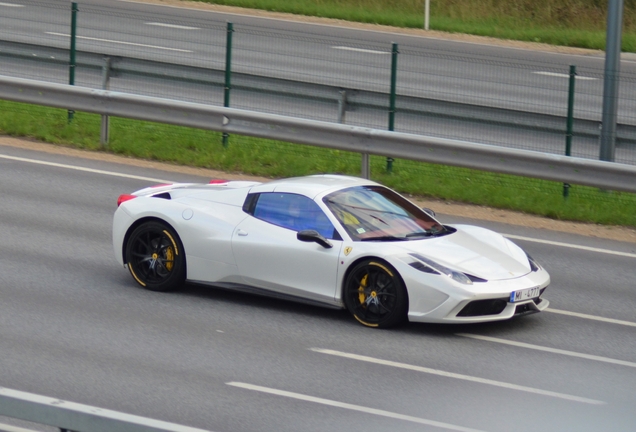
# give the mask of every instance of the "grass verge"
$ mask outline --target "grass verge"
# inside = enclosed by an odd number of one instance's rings
[[[562,184],[553,182],[396,159],[392,173],[386,173],[385,158],[375,156],[371,158],[371,178],[406,194],[463,202],[519,211],[563,220],[584,221],[611,225],[636,226],[636,194],[600,191],[595,188],[572,186],[568,200],[562,198]],[[116,154],[183,165],[208,168],[276,178],[328,172],[355,175],[360,174],[360,154],[248,137],[230,136],[230,146],[223,148],[219,133],[169,125],[111,117],[110,142],[107,151]],[[72,123],[68,124],[65,110],[4,101],[0,101],[0,133],[31,138],[60,145],[103,152],[99,143],[100,115],[76,113]]]
[[[607,3],[593,0],[479,0],[430,0],[430,29],[456,33],[471,34],[506,39],[545,43],[555,45],[597,49],[605,49],[607,10]],[[424,18],[424,0],[213,0],[197,0],[201,2],[320,17],[408,28],[423,28]],[[622,44],[623,51],[636,53],[636,5],[625,1],[623,16],[624,26]]]

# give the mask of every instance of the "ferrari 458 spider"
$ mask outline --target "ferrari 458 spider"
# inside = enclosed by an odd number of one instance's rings
[[[394,191],[372,181],[339,175],[317,175],[261,183],[241,181],[212,181],[208,184],[175,184],[150,187],[119,198],[113,225],[114,250],[117,260],[128,269],[136,282],[147,289],[159,291],[173,290],[187,281],[276,296],[346,309],[363,325],[371,327],[389,327],[407,320],[417,322],[462,323],[501,320],[522,314],[544,310],[550,303],[541,297],[550,280],[548,273],[520,247],[495,232],[470,225],[443,225],[434,218],[432,211],[425,211]]]

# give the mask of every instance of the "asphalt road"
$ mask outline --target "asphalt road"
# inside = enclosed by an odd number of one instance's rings
[[[560,115],[566,115],[569,65],[578,65],[577,117],[600,119],[604,57],[600,55],[570,55],[372,31],[288,21],[114,0],[88,0],[79,3],[77,48],[114,56],[121,55],[223,70],[225,66],[226,22],[234,22],[232,66],[233,71],[356,89],[389,92],[392,42],[399,44],[398,92],[414,96]],[[70,29],[70,8],[68,2],[59,0],[17,0],[0,5],[0,39],[68,48]],[[621,65],[620,123],[634,123],[636,63],[626,59]],[[41,77],[42,72],[37,66],[24,71]],[[54,79],[67,82],[67,73],[58,72]]]
[[[549,311],[500,323],[454,326],[411,324],[394,330],[378,331],[360,326],[345,311],[336,311],[194,285],[168,295],[142,290],[114,260],[110,232],[117,196],[164,180],[183,181],[208,180],[182,174],[0,146],[0,230],[4,236],[0,265],[0,386],[217,431],[432,431],[449,430],[518,431],[633,431],[636,420],[634,405],[636,382],[636,289],[634,282],[635,244],[491,223],[481,223],[495,230],[525,238],[515,240],[550,271],[553,282],[546,293],[551,303]],[[443,223],[466,222],[440,214]]]
[[[520,120],[516,113],[531,112],[565,117],[567,109],[569,65],[577,65],[574,117],[600,122],[602,105],[604,57],[600,54],[578,55],[529,50],[408,35],[304,23],[117,0],[89,0],[79,2],[77,49],[85,51],[200,67],[200,71],[224,69],[228,20],[234,23],[232,65],[233,72],[331,86],[327,99],[292,96],[283,92],[245,90],[245,84],[234,78],[230,107],[333,122],[339,118],[337,89],[362,90],[389,94],[392,42],[399,44],[397,94],[430,99],[435,108],[422,107],[423,114],[408,114],[398,106],[394,128],[398,131],[560,154],[565,153],[565,119],[562,131],[545,131],[543,120]],[[68,49],[70,28],[70,4],[61,0],[0,2],[0,40],[27,43]],[[218,105],[224,104],[223,86],[161,78],[161,67],[155,77],[128,73],[110,78],[110,90]],[[1,46],[0,74],[64,83],[69,81],[67,64],[53,63],[43,53],[30,52],[32,60],[6,56]],[[636,62],[627,57],[622,61],[618,118],[620,124],[636,124]],[[369,108],[362,99],[347,110],[345,122],[352,125],[382,129],[389,127],[387,109]],[[599,153],[599,140],[575,129],[572,146],[572,156],[596,159]],[[98,68],[77,67],[75,85],[102,88],[102,74]],[[616,162],[632,163],[636,160],[633,145],[618,143],[616,150]],[[438,107],[439,101],[464,104],[473,108],[464,114]],[[478,113],[483,105],[507,110],[485,122]],[[519,121],[530,124],[520,129]],[[325,97],[324,88],[316,94]]]

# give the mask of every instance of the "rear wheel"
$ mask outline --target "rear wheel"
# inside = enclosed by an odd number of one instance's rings
[[[130,236],[126,245],[126,259],[129,270],[136,281],[145,288],[155,291],[167,291],[177,289],[185,280],[185,256],[181,242],[175,231],[165,223],[154,221],[143,223],[134,230]]]
[[[403,322],[407,319],[408,299],[405,287],[399,275],[388,263],[375,259],[363,261],[356,265],[350,273],[345,283],[344,294],[344,301],[347,308],[357,321],[368,327],[387,328]]]

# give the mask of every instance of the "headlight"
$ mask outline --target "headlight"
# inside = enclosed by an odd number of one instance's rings
[[[468,276],[461,272],[455,271],[444,266],[418,254],[408,254],[419,261],[409,264],[413,267],[424,272],[444,275],[460,283],[468,285],[472,285],[473,281],[472,278],[476,279],[485,282],[485,280],[478,278]]]

